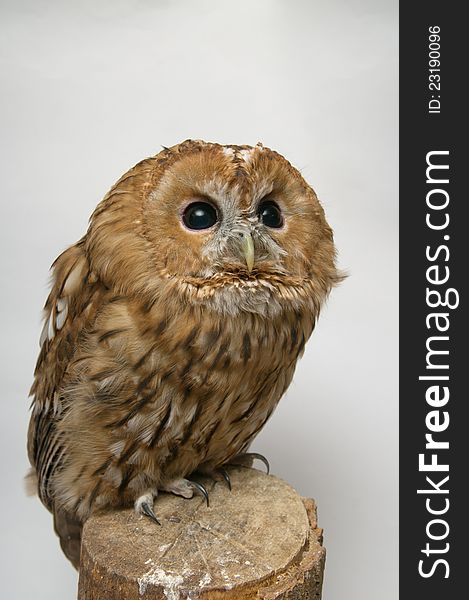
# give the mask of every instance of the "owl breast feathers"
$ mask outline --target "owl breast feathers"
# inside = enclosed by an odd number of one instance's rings
[[[87,234],[53,263],[53,285],[45,307],[45,321],[32,391],[33,405],[28,438],[31,475],[43,503],[55,514],[55,525],[67,555],[78,564],[80,525],[96,507],[136,504],[137,508],[160,489],[191,496],[186,477],[196,470],[212,472],[245,451],[266,422],[291,381],[296,363],[313,329],[323,301],[338,278],[332,233],[314,191],[282,156],[262,146],[228,146],[188,140],[136,165],[117,182],[93,213]]]

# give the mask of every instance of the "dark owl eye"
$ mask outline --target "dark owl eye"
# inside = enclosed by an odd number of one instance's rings
[[[259,218],[262,223],[268,227],[273,228],[278,228],[282,227],[284,222],[282,214],[280,209],[276,203],[272,201],[265,201],[260,204],[258,211]]]
[[[198,230],[208,229],[214,225],[218,220],[217,212],[211,204],[204,202],[195,202],[188,205],[184,211],[182,219],[184,223],[189,229]]]

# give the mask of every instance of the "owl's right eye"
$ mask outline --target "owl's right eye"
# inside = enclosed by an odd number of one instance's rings
[[[218,220],[217,212],[211,204],[204,202],[194,202],[187,206],[182,216],[183,221],[186,227],[193,230],[201,230],[211,228]]]

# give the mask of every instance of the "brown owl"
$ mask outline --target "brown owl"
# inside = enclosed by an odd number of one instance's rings
[[[54,261],[52,289],[45,306],[45,321],[32,391],[33,399],[27,446],[32,469],[29,477],[46,507],[52,511],[63,550],[76,567],[79,561],[81,524],[95,508],[134,504],[136,511],[156,520],[152,505],[160,489],[189,497],[205,489],[189,478],[196,471],[213,475],[227,464],[238,461],[269,418],[290,383],[297,362],[314,327],[322,303],[337,279],[333,236],[314,191],[282,155],[262,146],[234,146],[188,140],[136,165],[120,179],[94,211],[87,234]]]

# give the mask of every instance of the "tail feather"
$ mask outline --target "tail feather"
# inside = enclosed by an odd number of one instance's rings
[[[54,511],[54,527],[55,531],[59,537],[61,547],[65,555],[72,563],[78,571],[80,563],[81,536],[82,528],[82,522],[77,519],[67,512],[63,510]]]

